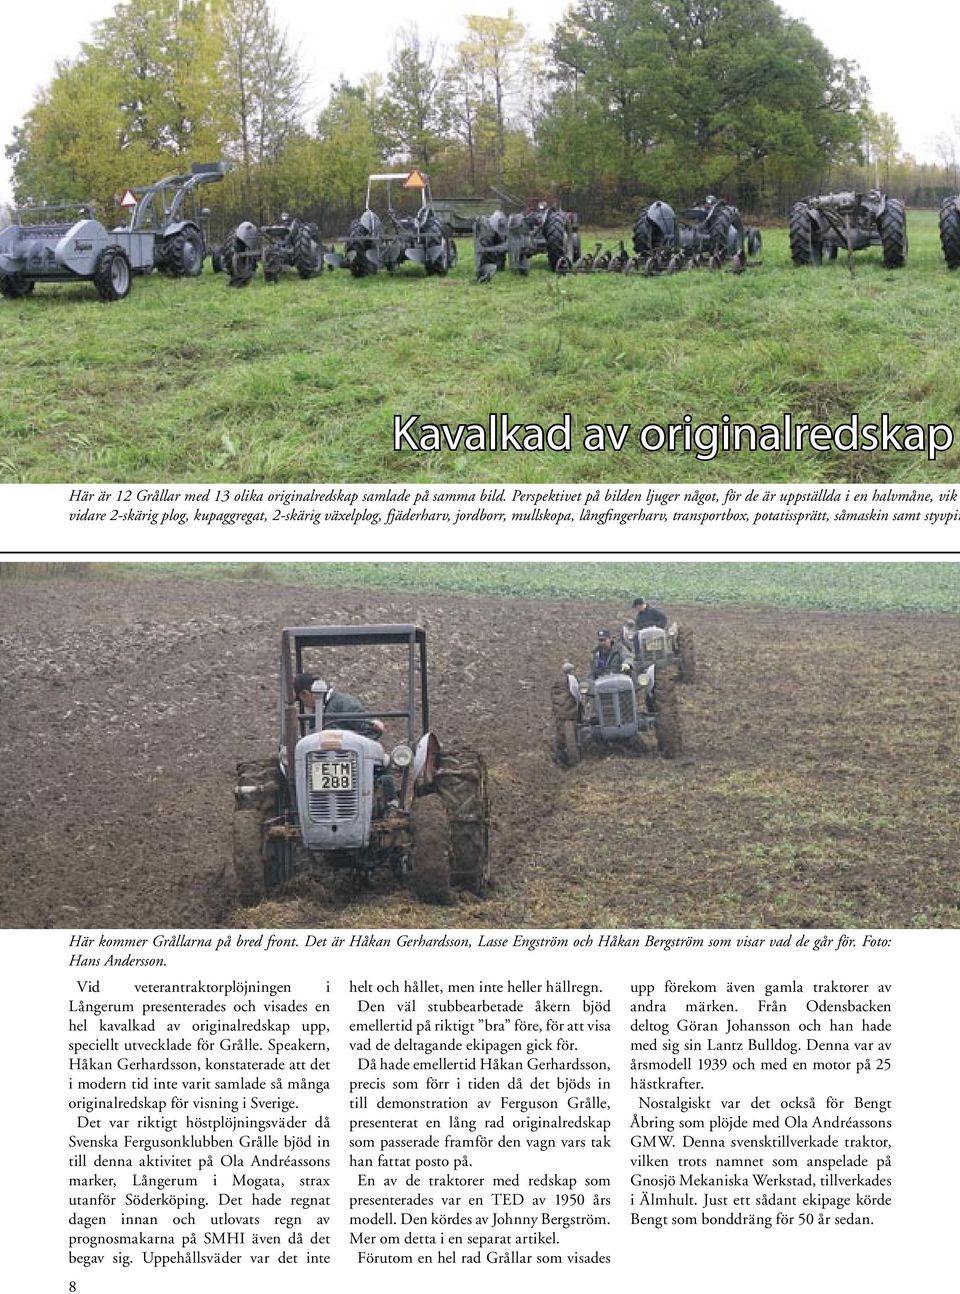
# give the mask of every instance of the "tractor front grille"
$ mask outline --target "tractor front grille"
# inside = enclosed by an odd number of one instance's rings
[[[355,819],[358,815],[360,800],[360,767],[356,752],[331,750],[315,752],[308,756],[307,767],[307,776],[309,815],[312,820],[320,822],[336,822]],[[325,762],[349,762],[352,769],[352,789],[345,791],[322,792],[312,790],[312,766]]]
[[[662,631],[648,632],[640,636],[640,655],[647,660],[656,660],[666,655],[667,649],[666,634]]]
[[[616,691],[602,691],[597,694],[600,724],[605,727],[616,727],[634,722],[635,716],[635,698],[633,690],[624,689]]]

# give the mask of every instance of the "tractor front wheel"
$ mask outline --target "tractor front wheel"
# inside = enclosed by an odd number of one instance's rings
[[[411,814],[414,865],[412,876],[414,893],[424,902],[434,904],[449,903],[451,896],[450,881],[450,836],[446,808],[438,793],[414,799]]]
[[[117,246],[108,246],[99,256],[93,274],[93,282],[100,299],[105,302],[112,302],[125,298],[130,290],[132,279],[130,263],[124,252]]]
[[[948,268],[954,270],[960,268],[960,199],[953,197],[945,199],[941,207],[939,218],[940,239],[943,252]]]

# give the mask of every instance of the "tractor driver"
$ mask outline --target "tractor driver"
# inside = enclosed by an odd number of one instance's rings
[[[597,648],[593,653],[589,677],[594,680],[604,675],[631,671],[632,665],[630,658],[625,658],[622,644],[614,640],[610,629],[602,628],[597,633]]]
[[[634,616],[634,626],[637,631],[650,627],[665,628],[668,623],[667,616],[659,609],[650,605],[642,596],[638,596],[632,603],[632,608]]]
[[[323,726],[350,729],[376,740],[384,733],[384,724],[380,719],[358,720],[350,721],[346,716],[367,711],[360,698],[346,692],[339,691],[315,674],[301,673],[294,678],[293,687],[297,698],[304,710],[315,716],[318,695],[323,697]]]

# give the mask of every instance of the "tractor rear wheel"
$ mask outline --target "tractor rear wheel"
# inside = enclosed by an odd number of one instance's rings
[[[679,661],[679,680],[684,683],[694,683],[696,679],[696,658],[694,637],[692,631],[683,626],[679,626],[677,633],[677,650]]]
[[[559,262],[563,257],[569,261],[573,259],[571,253],[569,223],[564,213],[552,207],[545,215],[542,231],[551,270],[556,271]]]
[[[574,767],[578,765],[581,757],[577,737],[577,725],[575,720],[558,720],[556,725],[558,753],[562,762],[568,767]]]
[[[184,229],[165,241],[163,264],[165,271],[173,277],[196,277],[202,273],[204,254],[204,245],[202,235],[196,229]]]
[[[220,266],[222,271],[232,278],[234,274],[234,269],[235,257],[237,249],[237,241],[234,233],[232,231],[227,237],[221,247],[220,252]]]
[[[733,220],[730,209],[725,205],[720,205],[710,234],[712,255],[718,258],[721,266],[730,252],[728,241]],[[740,244],[742,246],[742,225]]]
[[[265,890],[265,873],[263,857],[263,836],[264,814],[259,808],[235,808],[233,822],[233,869],[239,903],[244,906],[254,906],[263,898]]]
[[[361,220],[354,220],[350,227],[347,240],[347,248],[353,247],[356,252],[354,259],[348,263],[352,277],[360,278],[375,274],[378,267],[369,260],[366,254],[366,245],[369,236],[366,229]]]
[[[413,888],[418,898],[427,903],[442,904],[450,901],[450,835],[446,809],[439,793],[414,799],[411,812],[411,823],[413,839]]]
[[[425,222],[421,232],[424,242],[424,267],[427,275],[441,277],[446,276],[450,267],[450,247],[439,220],[434,217]]]
[[[441,750],[435,774],[438,794],[446,809],[451,853],[450,878],[454,886],[470,889],[479,896],[484,893],[489,880],[489,803],[486,765],[482,755],[472,749]]]
[[[822,245],[820,232],[815,223],[808,205],[802,202],[796,204],[791,211],[789,222],[789,240],[791,256],[794,265],[799,267],[811,265],[820,266],[822,259]]]
[[[953,196],[944,200],[940,211],[939,222],[941,245],[948,268],[954,270],[960,268],[960,199]]]
[[[130,290],[132,279],[130,263],[124,252],[117,246],[107,246],[99,256],[93,274],[93,282],[100,299],[105,302],[117,301],[126,297]]]
[[[26,280],[17,275],[0,275],[0,295],[8,299],[21,299],[31,294],[34,290],[35,285],[33,280]]]
[[[651,256],[653,250],[652,241],[652,227],[645,211],[641,211],[635,222],[633,233],[633,249],[635,254],[648,258]]]
[[[300,278],[304,280],[310,279],[320,272],[323,266],[323,248],[312,236],[310,230],[305,224],[301,224],[298,229],[294,240],[293,251],[293,260],[294,266]]]
[[[277,889],[295,874],[293,846],[288,838],[272,838],[264,835],[262,849],[264,888],[267,894]]]
[[[888,198],[884,212],[878,217],[878,226],[883,252],[883,262],[886,268],[891,269],[901,268],[906,264],[908,248],[906,225],[906,214],[903,202],[894,198]]]
[[[652,703],[653,710],[656,717],[656,733],[657,745],[662,757],[668,759],[673,758],[682,751],[682,733],[674,679],[668,676],[666,669],[658,666],[655,675]]]

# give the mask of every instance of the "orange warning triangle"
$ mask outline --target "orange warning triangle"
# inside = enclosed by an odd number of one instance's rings
[[[128,188],[124,193],[119,203],[120,208],[132,208],[137,206],[138,199],[131,189]]]
[[[419,170],[413,169],[407,177],[402,186],[406,189],[425,189],[427,183],[425,178]]]

